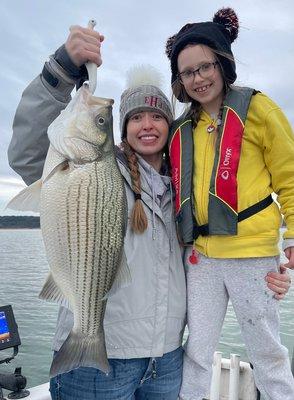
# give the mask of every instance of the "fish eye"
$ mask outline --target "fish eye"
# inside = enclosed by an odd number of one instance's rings
[[[96,124],[100,125],[104,125],[105,121],[105,118],[101,117],[103,116],[98,116],[94,119],[96,120]]]

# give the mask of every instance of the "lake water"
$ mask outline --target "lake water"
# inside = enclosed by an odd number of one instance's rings
[[[12,304],[22,342],[18,356],[9,364],[0,364],[0,373],[13,372],[16,366],[22,366],[22,372],[28,379],[28,388],[48,381],[48,375],[51,362],[51,342],[55,327],[58,305],[39,300],[38,295],[48,270],[48,265],[46,259],[40,230],[0,230],[0,305]],[[228,357],[230,353],[239,353],[244,361],[248,359],[242,342],[238,325],[231,304],[229,306],[218,350],[223,352],[224,356]],[[281,303],[281,336],[283,344],[289,349],[291,358],[294,344],[294,287],[292,287],[287,296]],[[1,351],[0,360],[9,355],[11,351]]]

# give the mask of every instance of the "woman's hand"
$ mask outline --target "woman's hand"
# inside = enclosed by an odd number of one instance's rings
[[[104,36],[99,34],[98,32],[89,28],[84,28],[80,26],[70,26],[70,33],[65,44],[65,47],[73,63],[78,67],[82,66],[84,64],[89,61],[95,63],[99,67],[102,63],[101,52],[100,54],[101,44],[104,40]]]
[[[294,247],[287,247],[284,251],[285,255],[289,261],[288,263],[284,264],[287,268],[292,269],[294,269]]]
[[[267,285],[269,289],[270,289],[275,293],[274,297],[279,300],[284,298],[288,291],[291,285],[291,278],[288,272],[287,273],[287,269],[284,265],[280,265],[280,272],[269,272],[265,278],[266,282],[267,280]]]

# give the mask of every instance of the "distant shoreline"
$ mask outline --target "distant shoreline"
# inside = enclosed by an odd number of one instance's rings
[[[40,217],[34,216],[0,216],[0,229],[10,229],[8,230],[17,229],[40,229]]]
[[[41,228],[39,227],[40,228],[36,227],[0,227],[0,231],[3,230],[37,230]]]

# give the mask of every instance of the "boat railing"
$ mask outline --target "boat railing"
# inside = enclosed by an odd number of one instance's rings
[[[222,352],[214,352],[213,368],[213,372],[212,376],[209,400],[254,400],[258,399],[258,392],[254,380],[252,368],[249,363],[240,361],[240,355],[234,354],[230,354],[230,359],[222,358]]]

